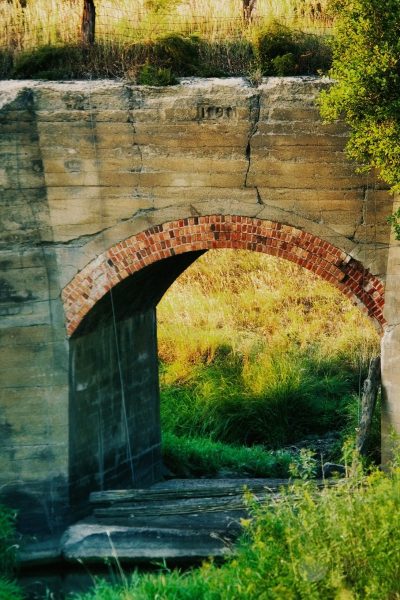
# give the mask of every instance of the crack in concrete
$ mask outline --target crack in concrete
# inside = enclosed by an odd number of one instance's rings
[[[135,136],[137,132],[134,119],[133,112],[134,111],[130,110],[129,111],[128,121],[132,128],[133,147],[137,149],[139,156],[140,165],[139,166],[139,170],[138,168],[133,166],[132,171],[133,172],[142,173],[143,171],[143,153],[140,144],[138,144],[135,140]]]
[[[91,234],[85,234],[68,240],[62,241],[43,240],[35,245],[35,247],[59,247],[72,246],[81,247],[85,245],[90,241],[95,238],[101,236],[105,232],[113,228],[115,224],[104,228]],[[128,218],[119,220],[119,222],[128,220]]]
[[[257,197],[257,203],[264,207],[266,205],[263,200],[259,191],[259,190],[258,186],[255,186],[256,193]]]
[[[261,93],[257,93],[251,100],[250,111],[250,129],[245,153],[248,163],[245,175],[244,182],[244,188],[248,187],[247,182],[251,165],[251,143],[252,139],[258,130],[259,120],[260,120],[261,98]]]

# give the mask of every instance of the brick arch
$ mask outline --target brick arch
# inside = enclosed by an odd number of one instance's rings
[[[120,242],[93,260],[69,282],[61,293],[66,315],[66,324],[68,336],[72,335],[91,308],[112,288],[130,275],[151,264],[178,254],[198,250],[234,248],[262,252],[289,260],[311,271],[337,287],[354,302],[360,305],[367,314],[383,327],[384,284],[348,254],[320,238],[291,226],[271,221],[233,215],[229,216],[213,215],[186,218],[154,226]]]

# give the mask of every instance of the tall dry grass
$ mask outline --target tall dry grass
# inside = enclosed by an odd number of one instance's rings
[[[245,26],[242,16],[242,0],[96,0],[96,34],[98,41],[106,41],[111,44],[121,44],[153,40],[167,33],[199,34],[207,40],[212,42],[246,36],[251,38],[254,30],[267,22],[277,19],[293,26],[315,31],[324,30],[332,25],[326,10],[327,0],[258,0],[254,18],[249,26]],[[1,0],[0,5],[0,48],[16,50],[27,50],[48,45],[69,45],[79,43],[80,37],[80,23],[83,0],[26,0],[26,6],[18,0]]]

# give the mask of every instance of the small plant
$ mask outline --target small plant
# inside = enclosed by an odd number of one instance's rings
[[[0,576],[0,600],[24,600],[24,595],[22,591],[19,587],[17,583],[8,580]]]
[[[141,68],[138,74],[137,81],[140,85],[159,86],[165,86],[174,85],[178,82],[175,76],[172,72],[170,68],[157,67],[147,64]]]
[[[257,31],[254,40],[255,53],[260,68],[264,75],[284,76],[291,75],[304,75],[327,71],[331,64],[331,52],[327,41],[324,37],[298,31],[275,20],[269,25]]]
[[[284,56],[291,57],[292,75],[296,63],[295,56],[297,53],[297,46],[293,30],[277,21],[273,21],[270,25],[263,28],[257,32],[254,43],[256,55],[261,69],[264,75],[277,75],[275,61]]]
[[[289,466],[289,472],[292,477],[302,479],[303,481],[308,480],[315,478],[317,472],[318,464],[315,458],[315,452],[308,449],[302,448],[297,456],[295,456],[293,460]]]
[[[397,240],[400,240],[400,209],[399,207],[396,211],[387,218],[387,222],[391,225],[394,232]]]

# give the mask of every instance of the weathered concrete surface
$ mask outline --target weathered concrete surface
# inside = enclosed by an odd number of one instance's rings
[[[392,232],[390,242],[387,269],[387,278],[385,294],[385,309],[384,313],[387,324],[382,340],[382,355],[381,359],[382,367],[382,434],[387,442],[383,446],[383,454],[382,459],[384,463],[391,459],[394,448],[399,449],[400,420],[400,402],[399,398],[400,382],[400,370],[399,366],[400,352],[400,242],[396,240],[394,232]],[[400,198],[396,196],[393,208],[394,213],[400,208]]]
[[[255,88],[242,80],[188,80],[170,88],[145,88],[112,81],[54,83],[32,82],[2,82],[0,86],[0,300],[1,320],[0,445],[0,487],[2,498],[21,508],[21,526],[26,530],[59,531],[71,515],[71,499],[76,491],[75,467],[81,450],[74,451],[72,423],[85,424],[77,415],[82,407],[104,406],[108,383],[99,392],[103,405],[90,393],[79,395],[71,373],[74,343],[84,345],[83,362],[88,362],[93,335],[112,322],[111,295],[79,321],[75,342],[67,340],[62,292],[82,270],[124,240],[162,224],[205,215],[236,215],[281,225],[292,232],[308,232],[313,240],[322,238],[344,253],[347,260],[358,260],[378,282],[386,277],[390,231],[385,219],[392,209],[392,198],[378,181],[356,173],[343,154],[347,133],[341,124],[322,125],[314,102],[319,90],[330,82],[311,78],[270,79]],[[121,320],[136,321],[135,312],[151,311],[171,281],[189,262],[167,263],[160,259],[160,282],[154,274],[153,285],[126,277],[123,294],[114,289]],[[397,386],[383,366],[389,421],[399,429]],[[394,366],[397,354],[395,336],[387,333],[384,354]],[[111,419],[108,439],[112,438],[113,423],[121,434],[125,417],[121,409]],[[87,463],[88,471],[102,464],[98,451]],[[139,293],[143,300],[135,307],[124,301],[125,292],[130,299]],[[86,481],[101,488],[102,477],[99,470]],[[91,452],[101,436],[98,429],[89,435]],[[387,317],[392,329],[396,323],[397,304]],[[114,351],[111,368],[113,382],[118,364]],[[95,374],[88,389],[94,390],[101,377]],[[110,455],[117,456],[122,433]],[[361,273],[359,298],[363,301],[363,277]],[[134,408],[133,391],[126,402]],[[144,289],[151,299],[145,308]],[[95,429],[93,413],[88,422]],[[390,269],[398,269],[393,258]]]

